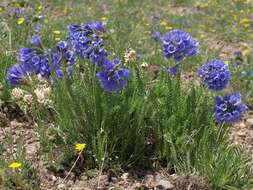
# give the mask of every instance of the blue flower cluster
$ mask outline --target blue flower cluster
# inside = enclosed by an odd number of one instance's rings
[[[69,34],[68,38],[70,43],[75,49],[76,53],[81,56],[81,58],[87,59],[91,59],[91,60],[95,65],[99,65],[103,62],[105,57],[107,56],[107,52],[104,48],[104,44],[103,39],[99,37],[98,33],[101,32],[105,32],[105,27],[104,27],[102,22],[101,21],[97,21],[93,23],[85,23],[81,25],[70,25],[69,28]]]
[[[63,41],[56,43],[57,51],[53,53],[52,54],[52,65],[54,70],[56,74],[56,77],[60,79],[63,78],[64,74],[64,72],[62,68],[65,68],[65,70],[69,77],[70,75],[71,77],[73,70],[73,66],[76,62],[77,58],[76,56],[76,52],[72,50],[68,43],[64,41]]]
[[[241,96],[239,92],[236,92],[236,93],[229,95],[231,94],[225,94],[223,98],[222,98],[218,96],[215,99],[215,103],[214,112],[216,121],[220,124],[229,124],[234,123],[239,121],[242,116],[246,111],[247,107],[241,100]]]
[[[105,32],[105,28],[100,20],[92,23],[85,23],[81,25],[73,25],[69,26],[69,32],[68,41],[62,41],[57,43],[56,46],[57,51],[53,52],[50,50],[45,51],[42,45],[40,37],[36,35],[31,37],[31,44],[35,47],[31,48],[21,48],[19,54],[19,59],[20,63],[15,65],[8,70],[7,80],[11,87],[21,84],[24,80],[25,77],[29,76],[33,73],[38,74],[47,79],[49,78],[52,72],[55,72],[55,76],[59,79],[63,78],[65,72],[71,78],[73,70],[73,65],[76,63],[78,54],[81,58],[91,60],[93,64],[97,66],[96,68],[100,69],[96,75],[97,78],[101,86],[107,92],[115,92],[120,90],[127,85],[127,80],[130,74],[130,70],[124,68],[120,68],[120,62],[117,58],[111,61],[107,58],[107,53],[104,47],[103,39],[99,37],[99,32]],[[51,65],[49,62],[51,59]]]
[[[163,38],[163,51],[166,58],[172,58],[177,61],[179,61],[183,59],[185,57],[189,57],[194,55],[198,53],[198,41],[194,39],[187,33],[181,30],[177,29],[167,32]]]
[[[96,76],[99,81],[101,86],[105,91],[109,92],[113,92],[121,90],[122,88],[126,86],[127,82],[127,80],[130,74],[130,70],[129,69],[121,68],[116,68],[119,66],[120,62],[120,60],[119,59],[115,59],[111,61],[108,60],[104,61],[103,66],[103,70],[97,73]]]
[[[209,89],[217,91],[221,90],[225,88],[229,82],[231,78],[231,75],[228,67],[225,63],[220,60],[214,59],[210,60],[205,64],[198,70],[198,74],[201,79],[202,83],[208,87]]]
[[[43,51],[41,47],[41,41],[39,37],[40,36],[33,36],[31,40],[31,43],[36,47],[30,48],[21,48],[19,51],[19,64],[17,64],[12,67],[8,70],[7,76],[8,82],[11,86],[15,86],[21,84],[23,80],[20,80],[26,76],[31,75],[33,72],[40,75],[45,78],[48,79],[51,73],[51,71],[49,63],[50,55],[47,51]]]
[[[99,32],[105,32],[105,28],[100,20],[93,23],[85,23],[81,25],[73,25],[69,26],[69,40],[70,44],[75,48],[76,53],[84,59],[90,59],[94,65],[98,66],[102,70],[95,74],[101,86],[105,91],[110,92],[115,92],[121,90],[127,84],[127,80],[130,74],[130,70],[123,68],[119,68],[120,62],[117,58],[111,61],[107,57],[107,52],[104,47],[104,43],[103,39],[98,36]]]
[[[20,64],[16,64],[14,65],[8,70],[7,75],[8,84],[11,86],[16,86],[24,82],[25,78],[26,77],[30,74],[24,66]]]

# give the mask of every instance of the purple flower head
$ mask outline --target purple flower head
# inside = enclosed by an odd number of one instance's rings
[[[241,100],[241,96],[239,92],[236,92],[236,93],[229,95],[230,94],[225,94],[223,98],[218,96],[216,98],[215,96],[215,101],[214,112],[216,121],[220,124],[231,124],[239,121],[244,113],[246,112],[247,107]]]
[[[111,61],[109,60],[105,60],[103,64],[103,70],[97,73],[96,76],[101,86],[105,91],[110,92],[115,92],[120,90],[126,86],[127,84],[127,79],[128,79],[130,74],[130,70],[128,69],[122,68],[118,68],[119,64],[120,66],[120,61],[119,59],[115,59]]]
[[[105,71],[101,71],[96,74],[96,76],[99,81],[101,86],[105,91],[110,92],[116,92],[120,90],[126,86],[127,84],[127,80],[130,74],[130,70],[128,69],[121,68],[117,70],[112,72]]]
[[[103,69],[109,72],[111,72],[116,69],[116,67],[120,65],[120,60],[117,58],[111,61],[107,59],[103,62]]]
[[[21,63],[24,63],[29,61],[34,54],[35,50],[32,48],[20,48],[19,53],[19,59]]]
[[[149,17],[151,21],[155,22],[157,25],[159,22],[160,18],[157,16],[152,15],[152,16]]]
[[[35,26],[34,25],[33,31],[38,33],[42,28],[43,26],[43,21],[38,21]]]
[[[31,44],[38,47],[41,47],[41,40],[39,36],[37,35],[33,35],[35,36],[32,36],[31,40]]]
[[[176,29],[169,32],[167,32],[163,38],[163,50],[165,57],[169,59],[172,58],[177,61],[179,61],[183,59],[185,57],[189,57],[194,55],[198,53],[198,41],[194,39],[187,33],[178,29]]]
[[[213,90],[218,91],[224,89],[228,84],[231,78],[231,75],[228,67],[225,63],[220,60],[214,59],[210,60],[205,64],[198,70],[198,74],[201,79],[202,83],[210,89]]]
[[[162,40],[161,33],[157,31],[154,32],[153,31],[151,35],[152,39],[153,39],[158,42]]]
[[[68,65],[73,65],[76,61],[76,55],[74,51],[70,50],[69,50],[65,52],[64,55],[64,56],[66,60]]]
[[[168,73],[172,76],[176,76],[178,67],[178,65],[175,65],[173,66],[168,69]]]
[[[64,73],[61,67],[61,63],[62,55],[60,52],[56,52],[52,54],[52,66],[55,72],[56,76],[58,79],[62,79],[64,75]]]
[[[58,51],[53,53],[52,54],[52,62],[53,68],[56,74],[56,77],[60,79],[63,78],[64,73],[64,69],[68,75],[71,75],[73,70],[72,65],[74,65],[75,64],[77,59],[76,52],[72,50],[70,46],[67,42],[63,41],[59,42],[56,45]]]
[[[47,79],[48,79],[51,73],[50,67],[49,64],[48,58],[42,58],[37,71],[37,74],[39,74],[43,77]]]
[[[92,30],[94,32],[100,32],[98,31],[103,32],[107,31],[106,30],[104,26],[102,21],[97,21],[93,22],[88,22],[81,25],[82,29],[90,31]]]
[[[14,65],[10,68],[9,69],[7,73],[7,80],[9,85],[13,87],[18,85],[22,84],[24,78],[29,75],[29,72],[26,71],[26,68],[22,67],[24,66],[20,64],[16,64]]]
[[[59,52],[60,51],[66,52],[69,48],[69,47],[68,43],[64,41],[61,41],[56,43],[56,46]]]
[[[32,73],[33,71],[37,74],[39,74],[43,77],[48,78],[50,74],[50,70],[48,62],[49,62],[48,58],[48,54],[43,52],[39,52],[36,50],[32,48],[21,48],[19,52],[19,61],[23,68],[25,68],[26,72]]]
[[[104,46],[104,42],[103,41],[96,33],[100,31],[104,33],[105,29],[102,22],[100,21],[96,21],[98,22],[89,23],[85,23],[81,25],[73,25],[69,26],[69,32],[68,36],[69,42],[74,48],[78,55],[79,55],[84,59],[90,59],[93,63],[95,65],[101,65],[104,59],[107,55],[107,53],[103,46]]]

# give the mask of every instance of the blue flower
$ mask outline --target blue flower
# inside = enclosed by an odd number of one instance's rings
[[[48,78],[50,74],[49,59],[47,53],[42,52],[38,52],[36,49],[30,48],[21,48],[19,52],[19,60],[21,65],[23,65],[24,69],[25,67],[27,72],[33,72],[33,70],[36,74],[40,74],[43,77]]]
[[[68,43],[64,41],[60,41],[62,42],[58,42],[56,45],[57,48],[59,53],[63,55],[59,57],[61,60],[62,56],[63,56],[68,65],[73,65],[76,61],[77,59],[75,51],[71,50],[71,49]],[[59,59],[58,61],[60,61]]]
[[[16,64],[14,65],[10,68],[9,69],[7,73],[7,80],[9,85],[13,87],[14,86],[16,86],[22,84],[23,81],[25,77],[29,75],[29,72],[25,70],[27,69],[20,64]]]
[[[149,17],[151,21],[152,21],[157,24],[159,23],[160,19],[159,17],[153,15]]]
[[[228,67],[225,63],[220,60],[214,59],[210,60],[205,64],[198,70],[198,74],[201,79],[203,84],[207,86],[209,89],[217,91],[224,89],[228,84],[231,78],[231,75]]]
[[[215,97],[215,101],[214,112],[216,121],[221,124],[231,124],[239,121],[244,113],[246,112],[247,107],[241,100],[241,96],[239,92],[236,92],[236,93],[229,95],[230,94],[225,94],[223,98],[219,97],[220,96]]]
[[[128,79],[130,74],[130,70],[128,69],[122,68],[118,68],[118,67],[120,63],[119,59],[116,59],[112,61],[106,60],[104,64],[103,65],[103,70],[97,73],[96,76],[101,86],[105,91],[110,92],[116,92],[120,90],[126,86],[127,84],[127,79]]]
[[[177,73],[178,65],[175,65],[173,66],[168,69],[168,73],[172,76],[175,76]]]
[[[69,47],[68,43],[64,41],[61,41],[56,43],[56,48],[57,46],[58,51],[66,52],[69,48]]]
[[[31,44],[38,47],[41,47],[41,40],[39,36],[37,35],[33,35],[35,36],[32,36],[31,40]]]
[[[38,64],[38,69],[36,70],[36,74],[39,74],[43,77],[47,79],[48,79],[51,73],[49,62],[47,58],[42,58],[39,65]]]
[[[158,42],[162,40],[161,33],[157,31],[154,32],[153,31],[151,35],[152,39],[153,39]]]
[[[56,45],[58,51],[53,53],[52,54],[52,65],[58,79],[59,79],[63,78],[64,74],[64,69],[66,72],[69,76],[72,74],[73,70],[72,64],[73,65],[75,64],[77,59],[76,52],[72,50],[68,43],[64,41],[60,41],[62,42],[58,42]]]
[[[163,38],[163,51],[166,58],[172,58],[177,61],[179,61],[183,59],[185,57],[189,57],[194,55],[198,53],[198,42],[194,39],[187,33],[178,29],[176,29],[169,32],[167,32]]]

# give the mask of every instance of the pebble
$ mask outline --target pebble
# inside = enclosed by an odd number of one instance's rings
[[[173,190],[174,189],[174,185],[169,181],[165,180],[160,180],[156,187],[157,190]]]
[[[250,118],[246,120],[246,125],[249,127],[253,129],[253,118]]]
[[[60,190],[62,190],[66,189],[66,185],[64,184],[60,184],[56,187]]]

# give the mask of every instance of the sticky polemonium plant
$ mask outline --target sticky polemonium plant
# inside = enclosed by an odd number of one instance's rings
[[[213,60],[209,60],[207,64],[202,65],[200,69],[198,70],[198,74],[201,79],[202,83],[206,86],[211,90],[220,91],[218,90],[223,90],[228,84],[231,78],[231,74],[228,67],[223,61],[215,59],[211,59]]]
[[[237,93],[229,94],[225,94],[223,98],[218,96],[216,97],[215,98],[215,104],[214,108],[215,120],[220,124],[231,124],[239,121],[244,113],[246,112],[247,107],[241,100],[241,96],[239,92],[235,92]]]

